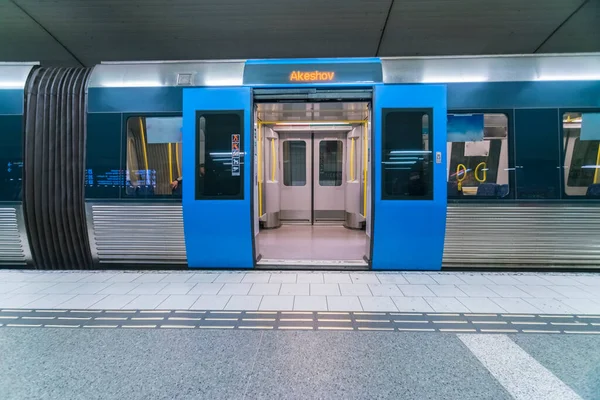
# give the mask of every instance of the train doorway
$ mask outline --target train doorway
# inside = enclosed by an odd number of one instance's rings
[[[259,267],[327,267],[368,268],[371,248],[370,193],[370,129],[371,107],[370,98],[343,100],[298,101],[290,100],[284,101],[262,100],[255,97],[255,180],[254,184],[255,248],[256,262]],[[358,91],[360,97],[368,97],[369,92]]]

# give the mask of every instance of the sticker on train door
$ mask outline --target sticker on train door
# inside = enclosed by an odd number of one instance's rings
[[[240,134],[231,134],[231,148],[232,150],[231,155],[232,159],[231,166],[231,176],[240,176]]]

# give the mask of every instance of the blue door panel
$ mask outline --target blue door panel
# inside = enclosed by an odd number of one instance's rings
[[[185,240],[189,268],[253,268],[254,264],[251,228],[250,198],[250,177],[251,171],[249,157],[244,157],[243,186],[244,196],[242,200],[196,200],[196,179],[197,151],[196,114],[197,110],[208,111],[244,111],[243,148],[247,155],[252,148],[251,111],[251,89],[244,87],[234,88],[195,88],[185,89],[183,95],[183,174],[184,178],[183,193],[183,212]]]
[[[374,123],[375,141],[374,146],[375,192],[374,225],[372,267],[376,270],[441,270],[446,220],[447,190],[446,151],[446,87],[442,85],[382,85],[375,88],[374,115]],[[434,176],[433,200],[404,200],[382,199],[382,193],[383,109],[433,109],[433,136],[432,157]],[[441,159],[436,160],[436,153],[441,154]]]

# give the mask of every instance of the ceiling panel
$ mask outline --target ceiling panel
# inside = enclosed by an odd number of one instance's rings
[[[539,52],[551,53],[556,52],[600,52],[600,0],[590,0],[559,29],[539,50]]]
[[[177,0],[166,2],[162,0],[58,0],[50,2],[40,2],[36,0],[15,0],[37,19],[79,58],[89,65],[105,60],[208,59],[282,57],[325,57],[374,55],[391,0],[251,0]]]
[[[31,61],[46,61],[53,65],[59,66],[68,65],[77,65],[77,63],[69,53],[36,23],[11,2],[0,0],[0,61],[16,61],[20,62]]]
[[[582,4],[583,0],[454,0],[395,0],[385,32],[379,56],[496,54],[505,53],[531,53],[575,10]]]

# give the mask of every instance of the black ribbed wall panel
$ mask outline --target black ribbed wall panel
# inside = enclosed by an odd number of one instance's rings
[[[25,127],[23,193],[24,213],[34,264],[37,269],[87,269],[93,267],[86,225],[84,201],[85,147],[85,86],[91,70],[80,68],[38,68],[31,73],[26,90],[26,118]]]

